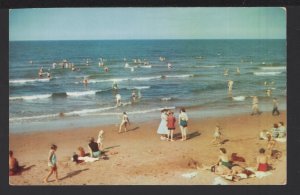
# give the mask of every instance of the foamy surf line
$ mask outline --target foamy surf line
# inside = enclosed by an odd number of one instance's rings
[[[283,72],[253,72],[254,75],[259,76],[273,76],[281,74]]]
[[[276,67],[261,67],[262,70],[286,70],[286,67],[284,66],[280,66]]]
[[[9,80],[10,85],[11,84],[24,84],[28,83],[41,82],[48,82],[51,80],[47,78],[43,78],[45,79],[25,79]]]

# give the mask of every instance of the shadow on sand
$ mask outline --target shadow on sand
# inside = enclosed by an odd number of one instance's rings
[[[68,174],[64,177],[59,179],[59,180],[63,180],[69,178],[70,178],[79,174],[84,171],[90,170],[87,168],[85,169],[73,171],[69,173],[66,173]]]

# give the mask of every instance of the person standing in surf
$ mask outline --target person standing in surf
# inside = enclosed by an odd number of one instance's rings
[[[260,115],[261,113],[259,110],[258,101],[258,97],[257,96],[253,96],[252,105],[252,111],[251,115]]]

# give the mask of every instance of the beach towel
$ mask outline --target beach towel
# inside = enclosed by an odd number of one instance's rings
[[[228,185],[228,184],[223,178],[219,176],[219,177],[214,178],[214,180],[212,184],[213,185]]]
[[[189,179],[190,179],[194,177],[199,173],[197,172],[190,172],[192,173],[188,173],[182,174],[182,177]]]
[[[86,156],[84,157],[78,157],[78,160],[83,160],[85,162],[94,162],[99,160],[99,158],[94,158]]]
[[[256,170],[255,175],[258,179],[260,179],[264,177],[268,176],[272,174],[271,172],[267,172],[257,171]]]

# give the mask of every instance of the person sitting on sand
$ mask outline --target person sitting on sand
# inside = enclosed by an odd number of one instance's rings
[[[220,153],[218,160],[220,166],[221,165],[222,165],[230,169],[231,169],[232,165],[232,164],[229,160],[229,158],[227,154],[227,152],[225,148],[221,148],[219,149]]]
[[[176,141],[174,140],[173,140],[173,136],[175,128],[175,125],[176,119],[173,114],[175,114],[171,111],[168,111],[167,123],[168,131],[168,139],[166,140],[171,141]]]
[[[265,129],[261,131],[259,137],[260,140],[267,140],[268,138],[267,137],[267,133],[271,133],[269,132]]]
[[[285,127],[283,122],[279,122],[278,125],[278,131],[279,133],[278,138],[282,138],[286,137],[286,132],[287,134],[286,128],[287,127]]]
[[[50,171],[46,178],[44,180],[45,183],[47,183],[50,176],[54,173],[56,178],[56,181],[58,181],[57,163],[57,160],[55,152],[56,152],[57,148],[57,147],[54,143],[53,145],[52,143],[51,148],[49,152],[48,159],[48,166],[50,167]]]
[[[79,146],[81,147],[78,147],[78,156],[81,157],[85,157],[86,155],[86,154],[83,147]]]
[[[103,149],[103,142],[104,136],[103,138],[104,131],[102,130],[100,130],[98,135],[98,139],[97,140],[98,146],[101,152]]]
[[[179,116],[179,125],[181,130],[182,138],[181,140],[183,141],[187,139],[187,132],[188,120],[188,116],[187,116],[185,108],[181,108]]]
[[[273,149],[275,146],[276,142],[272,136],[272,135],[268,133],[267,136],[267,150],[271,153]]]
[[[127,125],[130,125],[130,122],[126,112],[123,112],[122,120],[119,128],[119,133],[121,133],[122,128],[124,125],[124,129],[126,133],[127,131]]]
[[[79,148],[78,146],[78,152],[80,153],[73,155],[73,161],[77,162],[75,163],[88,162],[94,162],[100,159],[98,158],[100,157],[96,157],[96,158],[88,156],[90,154],[85,153],[84,149],[80,146]]]
[[[279,132],[278,125],[277,123],[274,123],[273,126],[272,130],[271,128],[272,136],[273,138],[277,138],[279,136]]]
[[[266,149],[262,148],[259,150],[259,154],[256,159],[257,161],[257,169],[258,171],[262,171],[264,172],[268,171],[268,158],[266,154],[265,155],[265,150]]]
[[[18,162],[16,158],[13,155],[13,151],[10,150],[9,153],[9,176],[15,175],[19,173],[21,171],[21,167],[20,167]]]
[[[99,149],[98,144],[95,142],[93,137],[91,137],[89,141],[88,147],[90,151],[90,157],[95,158],[99,158],[101,153]]]
[[[221,143],[221,137],[220,126],[217,125],[215,128],[214,135],[213,133],[214,140],[213,138],[212,143],[216,143],[216,141],[219,146]]]

